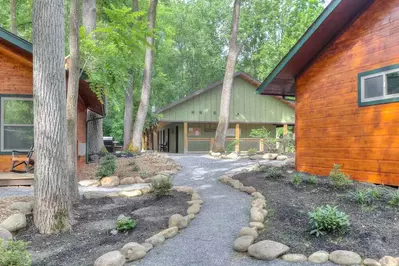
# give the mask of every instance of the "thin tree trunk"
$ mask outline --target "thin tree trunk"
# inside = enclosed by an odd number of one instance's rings
[[[69,178],[69,190],[71,203],[79,200],[79,195],[77,173],[77,117],[78,97],[79,91],[80,61],[79,40],[80,4],[80,0],[71,0],[70,5],[69,37],[70,47],[70,59],[68,83],[67,98],[67,161],[66,161]]]
[[[10,29],[13,34],[17,34],[16,16],[16,0],[10,0]]]
[[[144,72],[140,103],[133,129],[132,146],[133,151],[137,152],[141,151],[141,144],[142,133],[149,105],[149,101],[151,90],[151,77],[152,73],[153,53],[154,39],[152,35],[147,37],[147,41],[151,46],[146,47],[145,58]],[[155,29],[156,15],[156,11],[158,0],[150,0],[150,5],[148,13],[148,29],[151,33]]]
[[[35,0],[33,8],[33,24],[32,30],[33,42],[33,72],[34,118],[35,167],[34,206],[34,223],[41,234],[51,234],[63,231],[70,230],[68,203],[68,179],[65,161],[66,161],[67,136],[65,84],[65,74],[64,61],[65,53],[64,0]]]
[[[87,33],[90,34],[96,27],[96,0],[83,0],[83,25]]]
[[[240,0],[235,0],[234,4],[233,17],[232,28],[229,45],[229,50],[223,84],[221,97],[220,110],[219,122],[216,130],[214,143],[212,150],[215,152],[224,152],[225,148],[226,133],[228,128],[229,122],[230,101],[232,88],[234,79],[235,66],[236,62],[240,49],[237,44],[238,28],[239,23],[240,7]]]

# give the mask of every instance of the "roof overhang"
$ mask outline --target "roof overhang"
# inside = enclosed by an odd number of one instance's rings
[[[294,46],[257,89],[257,93],[265,95],[295,96],[295,81],[296,77],[305,71],[325,48],[329,43],[340,35],[374,0],[333,0],[325,9]]]

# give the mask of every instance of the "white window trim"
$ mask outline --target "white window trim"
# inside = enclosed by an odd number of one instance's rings
[[[11,152],[12,150],[13,149],[9,150],[4,149],[4,140],[5,136],[4,129],[5,126],[20,126],[33,127],[33,124],[4,124],[4,114],[5,116],[4,107],[5,106],[4,102],[8,100],[17,100],[32,101],[33,103],[33,98],[19,97],[1,97],[0,95],[1,99],[1,104],[0,102],[1,108],[0,127],[0,151],[3,152]],[[23,151],[29,151],[29,149],[25,150],[20,150]]]
[[[364,76],[361,77],[361,102],[370,102],[374,101],[390,99],[399,97],[399,93],[393,94],[388,94],[387,91],[387,74],[393,73],[395,72],[399,72],[399,68],[398,68],[386,71],[382,71],[378,73],[368,75]],[[365,98],[365,80],[370,78],[377,77],[379,76],[383,76],[383,95],[381,96],[369,98]]]

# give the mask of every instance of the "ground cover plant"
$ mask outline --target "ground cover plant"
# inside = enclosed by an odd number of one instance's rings
[[[267,169],[265,169],[264,173],[265,173],[264,175],[266,179],[276,179],[281,178],[283,177],[283,173],[281,169],[276,167],[271,167]]]
[[[334,164],[329,176],[332,182],[336,188],[341,189],[342,189],[352,184],[352,181],[351,181],[349,176],[343,173],[340,168],[341,168],[341,165],[337,164]]]
[[[116,157],[110,154],[109,154],[101,158],[101,159],[99,167],[98,166],[97,176],[100,180],[103,177],[111,176],[115,173],[116,169]]]
[[[126,232],[131,230],[135,228],[136,226],[136,221],[129,217],[122,214],[117,218],[116,225],[116,229],[120,232]]]
[[[27,250],[28,243],[27,243],[23,241],[12,241],[10,240],[3,244],[0,241],[0,265],[3,266],[30,266],[31,264],[30,255],[28,251]]]
[[[346,232],[350,228],[350,223],[347,215],[343,212],[339,211],[337,206],[331,206],[327,204],[323,206],[318,207],[314,210],[308,213],[310,227],[310,234],[313,234],[317,236],[323,235],[327,233],[334,234],[341,234]]]
[[[173,185],[172,179],[170,177],[164,176],[166,177],[158,178],[154,179],[151,184],[153,190],[155,195],[158,197],[169,195]]]

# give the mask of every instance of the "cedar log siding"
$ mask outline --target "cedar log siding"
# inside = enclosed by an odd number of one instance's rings
[[[359,73],[399,63],[399,0],[377,0],[347,28],[345,32],[332,42],[297,80],[296,95],[296,170],[321,175],[328,175],[334,163],[341,164],[344,172],[356,180],[389,185],[399,185],[399,102],[360,107],[358,105],[358,83],[357,79]]]

